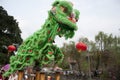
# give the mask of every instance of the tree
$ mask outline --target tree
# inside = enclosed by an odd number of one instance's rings
[[[76,49],[75,47],[75,42],[74,41],[70,41],[70,43],[68,44],[67,43],[64,43],[64,46],[62,47],[62,50],[65,56],[64,56],[64,61],[63,61],[63,64],[66,64],[67,61],[67,66],[70,65],[69,68],[71,68],[71,65],[73,67],[74,66],[74,70],[76,70],[76,69],[79,71],[82,69],[80,67],[81,62],[80,62],[81,58],[80,58],[80,55]],[[67,68],[68,68],[68,67]]]
[[[63,63],[64,64],[66,64],[67,69],[69,64],[70,65],[70,62],[74,60],[75,60],[76,51],[75,47],[75,43],[72,41],[71,40],[69,44],[65,43],[64,42],[64,46],[62,48],[63,54],[64,52],[64,58],[65,56]],[[66,63],[67,61],[67,65]],[[69,66],[69,67],[70,67],[71,66]]]
[[[23,41],[21,37],[21,31],[18,25],[18,23],[15,18],[14,20],[14,17],[9,15],[8,14],[6,10],[4,10],[4,9],[1,5],[0,8],[0,53],[6,53],[7,49],[5,52],[5,45],[7,48],[8,45],[15,44],[19,44],[19,46],[22,42]],[[0,60],[2,57],[1,55],[1,57]]]
[[[99,49],[102,51],[103,49],[103,43],[104,37],[104,33],[102,31],[98,33],[99,34],[95,36],[95,40],[98,44]]]

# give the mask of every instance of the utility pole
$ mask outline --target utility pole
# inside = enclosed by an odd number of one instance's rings
[[[88,58],[89,70],[89,80],[92,80],[91,75],[91,69],[90,58],[90,54],[88,50]]]

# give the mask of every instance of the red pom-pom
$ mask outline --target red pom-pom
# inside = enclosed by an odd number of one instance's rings
[[[82,42],[80,42],[76,44],[76,47],[78,51],[86,51],[87,49],[87,45]]]
[[[48,54],[53,54],[53,52],[48,52]]]
[[[9,45],[8,47],[8,51],[15,51],[16,49],[17,48],[13,45]]]

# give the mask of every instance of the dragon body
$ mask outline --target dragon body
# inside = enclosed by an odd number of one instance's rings
[[[10,69],[3,75],[6,76],[7,76],[13,73],[18,70],[23,70],[25,67],[33,65],[37,62],[37,66],[41,67],[50,63],[53,61],[56,63],[54,64],[58,64],[63,61],[64,56],[61,51],[57,46],[57,45],[52,44],[54,43],[54,40],[57,35],[62,36],[64,36],[66,39],[74,37],[73,36],[76,29],[77,31],[77,28],[76,23],[79,17],[79,11],[74,9],[73,8],[73,4],[70,2],[66,1],[62,1],[58,0],[60,1],[56,1],[52,4],[52,8],[49,12],[48,10],[48,17],[41,29],[37,31],[32,35],[25,40],[20,46],[18,49],[17,54],[17,55],[11,57],[10,60]]]

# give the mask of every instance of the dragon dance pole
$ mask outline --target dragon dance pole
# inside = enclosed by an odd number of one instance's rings
[[[38,70],[36,73],[36,80],[41,80],[40,77],[40,72]]]
[[[45,74],[46,73],[42,72],[40,74],[40,80],[45,80]]]
[[[21,70],[19,70],[18,73],[18,80],[22,80],[23,79],[23,75],[25,73]]]
[[[55,76],[55,80],[60,80],[60,72],[56,72]]]

